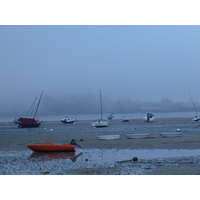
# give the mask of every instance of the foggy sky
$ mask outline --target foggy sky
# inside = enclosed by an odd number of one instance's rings
[[[36,97],[39,97],[41,91],[44,89],[43,96],[52,96],[58,99],[66,98],[71,95],[99,95],[100,88],[104,97],[113,100],[124,98],[129,98],[133,100],[158,101],[162,98],[166,97],[176,102],[185,102],[189,101],[188,90],[194,101],[200,101],[200,97],[198,89],[199,83],[200,65],[200,26],[90,26],[0,26],[0,97],[0,107],[18,105],[23,102],[30,105]]]

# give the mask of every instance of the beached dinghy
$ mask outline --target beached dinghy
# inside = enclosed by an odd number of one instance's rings
[[[140,139],[149,138],[149,134],[148,133],[146,134],[126,134],[126,137],[129,139]]]
[[[69,143],[71,144],[60,144],[44,143],[33,143],[26,146],[32,150],[32,151],[37,152],[60,152],[71,151],[75,151],[75,146],[80,147],[78,148],[82,148],[82,146],[76,143],[76,142],[73,138],[71,142]]]
[[[98,139],[105,140],[113,140],[121,138],[120,137],[120,135],[118,134],[114,135],[116,134],[111,134],[113,135],[101,135],[97,136]]]
[[[167,138],[165,137],[169,138],[176,137],[180,137],[181,135],[181,133],[179,132],[165,132],[167,133],[162,133],[160,134],[161,136]]]

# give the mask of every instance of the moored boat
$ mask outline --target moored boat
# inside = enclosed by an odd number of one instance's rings
[[[71,123],[75,123],[76,119],[71,118],[67,117],[66,117],[60,121],[64,123],[64,124]]]
[[[108,123],[109,122],[100,120],[96,122],[91,123],[93,124],[91,125],[95,128],[107,127],[108,125]]]
[[[129,122],[129,118],[125,117],[122,119],[122,122]]]
[[[20,128],[33,128],[38,127],[40,126],[42,121],[37,119],[31,118],[26,118],[21,117],[14,119],[16,120],[15,123],[19,125],[17,126]]]
[[[112,120],[114,117],[113,113],[112,115],[111,113],[107,118],[110,120]]]
[[[98,128],[107,127],[108,125],[108,121],[103,121],[102,106],[102,101],[101,88],[100,91],[100,106],[101,116],[101,120],[97,120],[99,121],[94,122],[91,124],[94,128]]]
[[[165,132],[167,133],[162,133],[160,134],[161,136],[166,138],[179,137],[181,136],[181,133],[179,132]]]
[[[200,121],[200,119],[198,111],[191,96],[189,92],[188,93],[192,102],[194,108],[196,112],[196,116],[191,120],[195,121]]]
[[[98,139],[105,140],[113,140],[121,138],[120,137],[120,135],[118,134],[114,134],[110,135],[101,135],[97,136]]]
[[[191,120],[196,121],[200,121],[200,117],[198,116],[196,116]]]
[[[33,118],[21,117],[17,117],[14,119],[14,123],[17,124],[18,124],[18,128],[33,128],[38,127],[40,126],[42,121],[35,118],[39,107],[43,92],[43,90],[42,90],[39,101],[38,100],[38,104]]]
[[[153,113],[147,113],[145,117],[144,118],[143,117],[144,121],[148,122],[152,122],[156,119],[155,118]]]
[[[75,146],[79,146],[77,147],[82,148],[82,146],[76,143],[77,142],[73,139],[70,143],[71,144],[61,144],[45,143],[32,143],[26,146],[29,148],[33,151],[36,152],[60,152],[71,151],[75,151]]]
[[[126,137],[129,139],[140,139],[149,138],[149,134],[147,133],[145,134],[126,134]]]

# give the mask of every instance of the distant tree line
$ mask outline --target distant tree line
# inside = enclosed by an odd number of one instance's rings
[[[152,102],[137,100],[134,101],[128,98],[125,98],[117,100],[103,99],[103,112],[108,114],[113,113],[120,113],[124,114],[140,112],[180,112],[195,111],[191,101],[185,103],[181,102],[174,102],[168,98],[164,97],[158,102]],[[50,96],[44,96],[42,100],[38,111],[38,115],[65,115],[65,114],[69,115],[84,114],[96,114],[100,113],[100,106],[99,97],[95,97],[91,95],[83,95],[81,96],[71,96],[67,98],[58,98]],[[30,108],[20,103],[16,103],[11,106],[2,106],[0,114],[1,117],[12,116],[26,115],[29,109]],[[194,102],[195,106],[200,113],[200,103]]]

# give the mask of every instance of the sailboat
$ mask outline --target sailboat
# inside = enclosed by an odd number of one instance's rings
[[[38,127],[40,126],[42,121],[39,120],[35,118],[39,107],[43,92],[43,90],[42,90],[39,101],[38,102],[36,110],[33,118],[20,117],[16,117],[14,120],[14,123],[17,124],[18,124],[18,128],[31,128]]]
[[[129,122],[129,118],[125,116],[125,113],[120,102],[119,103],[118,105],[120,105],[121,109],[124,114],[124,115],[121,121],[124,122]]]
[[[188,93],[192,102],[194,108],[196,112],[196,116],[191,120],[195,121],[200,121],[200,119],[199,114],[195,105],[189,92]]]
[[[102,101],[101,88],[100,91],[100,105],[101,115],[101,119],[96,122],[93,122],[92,125],[94,128],[107,127],[108,125],[108,121],[103,121],[102,110]]]

